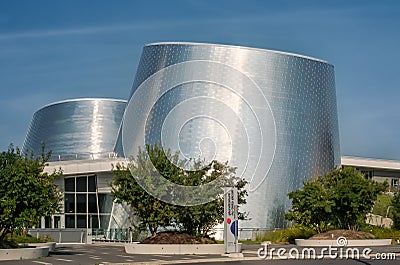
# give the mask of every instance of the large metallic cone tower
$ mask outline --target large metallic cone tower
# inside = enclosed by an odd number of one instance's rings
[[[179,151],[182,158],[228,161],[230,165],[237,167],[237,175],[249,180],[247,204],[239,210],[249,212],[249,220],[241,223],[241,228],[273,228],[285,226],[284,214],[290,206],[287,193],[300,187],[305,178],[323,174],[340,164],[340,153],[334,71],[333,65],[325,61],[301,55],[270,50],[234,46],[196,43],[153,43],[144,47],[127,107],[115,151],[126,156],[135,156],[140,145],[161,143],[163,148]]]

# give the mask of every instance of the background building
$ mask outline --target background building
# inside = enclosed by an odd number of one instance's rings
[[[341,161],[343,166],[349,166],[354,167],[366,176],[367,178],[372,179],[378,182],[382,182],[387,181],[389,190],[393,192],[397,192],[400,187],[400,161],[369,158],[354,157],[346,156],[342,156]]]
[[[139,145],[161,143],[165,149],[179,150],[181,158],[229,161],[230,165],[237,167],[237,175],[244,177],[250,182],[248,186],[249,194],[246,205],[241,209],[249,213],[250,220],[243,222],[240,226],[245,229],[276,228],[285,226],[284,213],[291,206],[287,196],[288,192],[300,188],[305,178],[323,174],[340,165],[340,153],[334,73],[334,66],[321,60],[305,56],[277,51],[234,46],[196,43],[153,43],[144,47],[125,114],[126,115],[115,151],[126,156],[136,155]]]

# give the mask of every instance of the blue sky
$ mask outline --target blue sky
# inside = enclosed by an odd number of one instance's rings
[[[160,41],[196,41],[242,45],[293,52],[324,59],[335,65],[341,146],[342,154],[347,155],[393,159],[400,159],[400,1],[242,1],[192,0],[172,1],[0,1],[0,150],[5,150],[10,143],[21,146],[34,111],[47,104],[59,100],[81,97],[104,97],[127,98],[129,94],[143,44]]]

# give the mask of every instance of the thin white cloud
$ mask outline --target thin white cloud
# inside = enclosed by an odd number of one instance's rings
[[[268,21],[274,22],[279,21],[286,21],[288,17],[298,16],[307,17],[310,15],[316,16],[316,13],[324,16],[339,12],[343,15],[344,11],[349,11],[348,9],[330,10],[308,10],[295,11],[291,10],[281,11],[260,15],[251,15],[215,18],[200,18],[178,19],[170,20],[146,21],[140,21],[123,24],[109,25],[75,28],[65,28],[50,30],[38,30],[19,32],[13,32],[0,34],[0,40],[10,40],[24,38],[28,38],[47,37],[68,35],[91,34],[119,31],[132,30],[150,30],[175,27],[184,26],[207,25],[214,24],[212,25],[233,24],[258,23]]]
[[[267,16],[252,16],[238,17],[216,18],[190,19],[167,20],[147,22],[135,22],[124,24],[120,24],[105,26],[99,26],[75,28],[65,28],[50,30],[38,30],[6,33],[0,34],[0,40],[10,40],[24,38],[28,38],[47,37],[68,35],[91,34],[130,30],[150,30],[175,27],[200,25],[219,24],[227,24],[259,22],[267,19],[271,19],[271,15]]]
[[[144,24],[138,24],[132,25],[121,25],[105,26],[89,27],[75,28],[65,29],[45,30],[29,31],[12,33],[0,34],[0,40],[10,40],[22,38],[50,37],[55,36],[69,35],[90,34],[96,33],[117,31],[126,30],[142,30],[149,29],[154,27],[154,25]]]

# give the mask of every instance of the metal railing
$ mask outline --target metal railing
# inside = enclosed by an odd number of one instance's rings
[[[115,228],[113,229],[108,230],[102,229],[93,229],[92,232],[92,240],[95,242],[131,242],[135,240],[134,232],[132,230],[128,229]]]
[[[90,153],[86,153],[68,154],[52,154],[50,158],[49,157],[49,162],[61,161],[82,160],[92,160],[110,158],[114,159],[120,157],[116,152],[111,151],[109,152]]]
[[[261,236],[265,234],[266,232],[273,231],[281,230],[281,228],[270,229],[264,228],[240,228],[239,226],[238,232],[238,236],[240,240],[245,240],[249,239],[250,240],[254,240],[259,236]],[[219,234],[221,237],[223,234],[223,228],[218,227],[211,230],[211,234],[212,233],[215,235]],[[217,237],[220,241],[223,238],[219,238],[217,235],[216,239]]]

